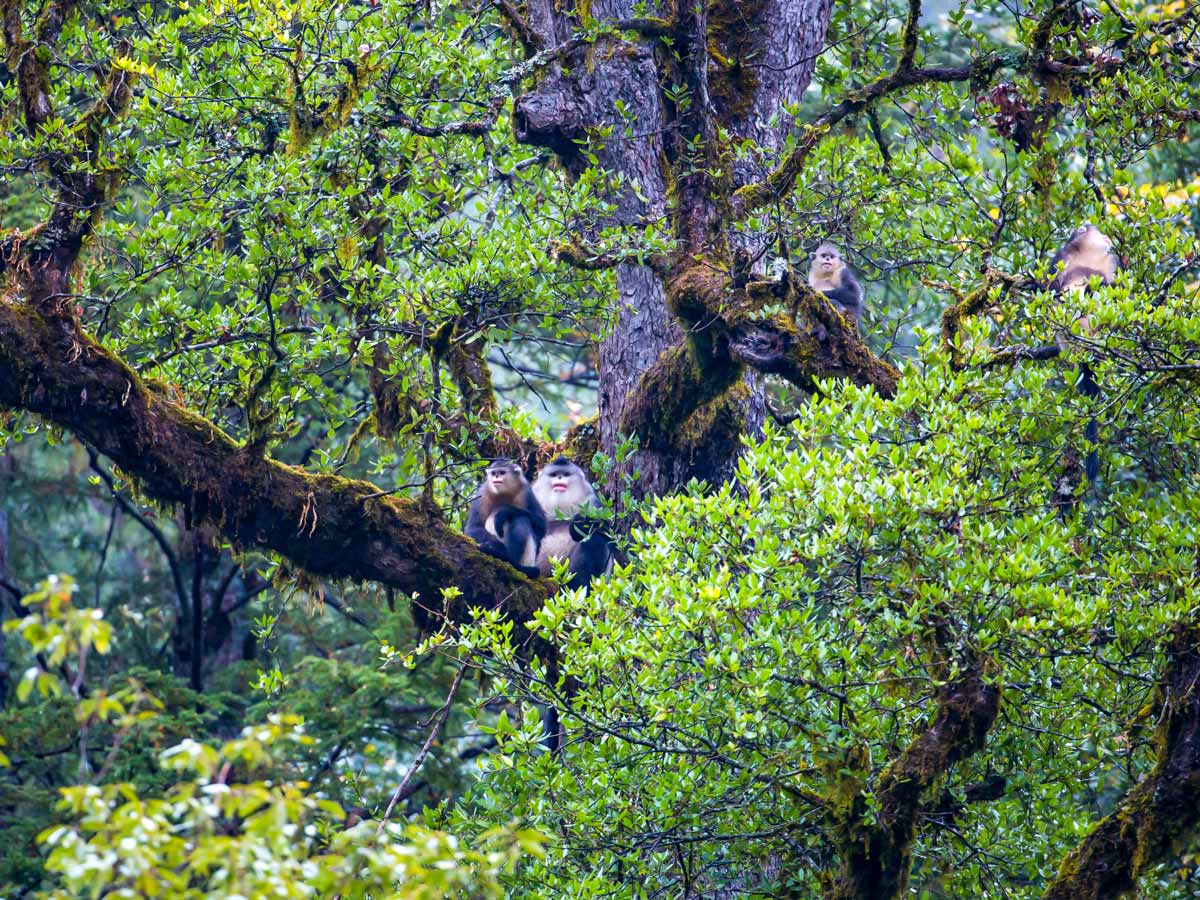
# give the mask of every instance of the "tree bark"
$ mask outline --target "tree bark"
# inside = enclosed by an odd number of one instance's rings
[[[1184,841],[1193,838],[1200,823],[1200,625],[1194,622],[1178,626],[1168,648],[1166,666],[1159,682],[1157,708],[1151,718],[1158,722],[1155,734],[1156,760],[1153,770],[1129,792],[1114,813],[1103,819],[1061,865],[1059,873],[1045,895],[1045,900],[1107,900],[1128,895],[1136,889],[1139,877],[1154,865],[1170,858]]]
[[[922,796],[935,780],[945,774],[951,766],[981,750],[999,712],[1001,692],[997,686],[986,681],[979,668],[969,670],[942,688],[933,720],[882,773],[875,794],[879,807],[877,816],[867,811],[860,793],[849,811],[833,824],[838,835],[840,871],[827,894],[830,900],[887,900],[905,895],[911,872],[911,852]]]
[[[574,144],[594,128],[613,126],[613,137],[596,152],[600,166],[639,186],[616,194],[615,222],[628,226],[671,220],[674,232],[687,233],[696,210],[683,209],[678,196],[671,197],[667,185],[678,184],[681,139],[688,124],[662,90],[679,79],[653,28],[642,34],[607,38],[607,45],[582,43],[565,53],[565,64],[548,67],[536,88],[516,101],[514,123],[518,140],[553,148],[570,174],[578,175],[588,166]],[[758,156],[736,166],[726,191],[757,179],[774,164],[792,123],[784,116],[773,126],[769,121],[785,102],[797,102],[807,88],[827,29],[832,0],[760,0],[743,3],[729,0],[709,6],[707,35],[719,53],[710,54],[705,40],[697,51],[705,71],[696,117],[723,125],[738,137],[754,140]],[[616,269],[619,308],[613,329],[600,346],[599,436],[601,450],[612,456],[619,442],[628,398],[663,353],[684,343],[684,329],[669,308],[662,271],[626,262]],[[715,397],[716,410],[702,411],[688,429],[694,439],[672,448],[654,447],[636,454],[624,471],[639,470],[636,496],[666,493],[693,477],[715,479],[727,474],[737,451],[739,434],[761,429],[765,408],[758,380],[748,375],[744,390]],[[586,19],[635,24],[635,4],[629,0],[602,0],[585,11],[548,0],[530,0],[526,6],[529,29],[542,52],[571,47],[570,36]],[[679,33],[685,30],[668,9],[654,12]],[[674,14],[684,18],[688,13],[681,5]],[[634,137],[624,137],[627,121]]]

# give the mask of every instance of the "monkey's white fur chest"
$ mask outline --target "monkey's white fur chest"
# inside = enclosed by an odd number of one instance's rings
[[[571,534],[569,521],[553,521],[547,523],[547,531],[542,541],[538,554],[538,566],[548,572],[552,566],[551,559],[569,559],[577,544]]]
[[[810,273],[809,282],[810,286],[814,289],[823,292],[839,288],[842,284],[842,277],[841,268],[835,272],[827,274],[816,270]]]
[[[585,502],[593,498],[594,494],[579,485],[572,485],[570,489],[563,491],[545,491],[539,499],[547,516],[547,529],[537,553],[537,564],[544,574],[550,574],[556,559],[570,559],[578,543],[571,535],[571,521]]]

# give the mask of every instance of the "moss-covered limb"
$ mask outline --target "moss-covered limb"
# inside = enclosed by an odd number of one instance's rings
[[[689,331],[686,345],[666,350],[655,365],[645,373],[627,401],[619,429],[626,434],[638,434],[646,448],[686,450],[696,429],[686,426],[688,419],[734,385],[747,365],[765,374],[776,374],[807,390],[816,378],[840,378],[877,389],[884,397],[893,396],[900,373],[891,365],[870,352],[854,328],[823,296],[804,285],[759,280],[734,289],[728,273],[710,264],[699,262],[687,266],[667,282],[667,305]],[[761,314],[770,305],[790,307],[794,313]]]
[[[906,894],[911,864],[911,848],[923,794],[954,765],[981,750],[1000,709],[1001,689],[985,679],[981,666],[968,669],[941,689],[934,719],[882,773],[875,794],[879,807],[877,815],[869,814],[859,795],[838,816],[840,870],[826,893],[831,900],[888,900]]]
[[[135,76],[113,62],[104,73],[102,94],[72,128],[74,143],[68,150],[48,155],[47,167],[56,179],[57,196],[48,220],[23,234],[11,234],[5,237],[0,271],[8,270],[20,282],[31,302],[50,313],[59,313],[70,298],[68,280],[82,249],[119,186],[122,172],[104,173],[99,163],[105,127],[113,120],[121,117],[132,99]],[[29,44],[19,37],[20,21],[14,5],[4,7],[6,47],[25,46],[20,58],[42,56],[57,37],[71,4],[50,4],[39,19],[37,43]],[[43,61],[38,72],[27,77],[47,80],[35,90],[49,90],[48,62]]]
[[[485,342],[481,337],[473,340],[457,338],[452,334],[439,355],[445,363],[460,394],[464,408],[482,418],[494,418],[497,407],[490,371],[484,355]]]
[[[726,365],[702,367],[695,359],[695,354],[686,346],[677,346],[664,352],[653,366],[644,373],[636,388],[628,399],[621,419],[620,430],[626,434],[638,434],[644,448],[671,450],[677,448],[683,424],[696,410],[720,396],[740,378],[743,367],[733,362]]]
[[[804,284],[784,285],[767,282],[752,282],[746,286],[746,294],[755,300],[749,306],[761,306],[769,301],[773,291],[775,301],[789,306],[793,312],[760,318],[745,315],[732,327],[729,345],[731,355],[765,374],[776,374],[804,389],[811,388],[814,378],[846,379],[862,387],[873,387],[884,397],[894,396],[899,373],[890,363],[874,355],[862,340],[854,323],[848,320],[822,295]]]
[[[917,49],[919,33],[919,27],[922,5],[921,0],[908,0],[908,10],[902,36],[902,49],[901,56],[897,65],[897,70],[913,69]]]
[[[1155,740],[1156,758],[1153,770],[1129,792],[1113,813],[1101,821],[1063,861],[1057,876],[1044,896],[1048,900],[1109,900],[1132,893],[1142,872],[1169,858],[1180,843],[1193,837],[1200,826],[1200,624],[1193,622],[1177,626],[1167,648],[1167,661],[1158,685]]]
[[[660,254],[606,253],[592,250],[576,240],[555,241],[551,247],[551,252],[556,259],[582,271],[605,271],[627,263],[634,263],[647,266],[656,272],[663,273],[668,270],[669,260],[666,255]]]
[[[983,312],[995,302],[997,297],[995,290],[999,284],[1002,292],[1012,287],[1026,283],[1020,277],[1001,272],[989,266],[984,268],[982,284],[965,296],[955,290],[957,302],[944,310],[941,319],[941,334],[943,348],[950,353],[952,366],[957,369],[963,368],[966,363],[962,349],[958,343],[958,336],[966,320]]]
[[[10,71],[16,75],[21,111],[27,128],[32,135],[53,115],[48,60],[65,23],[77,4],[75,0],[53,0],[45,5],[37,21],[32,38],[27,37],[21,21],[22,0],[0,0],[0,21],[2,25],[7,64]]]
[[[274,551],[316,576],[377,581],[406,592],[416,592],[436,606],[443,587],[455,586],[476,602],[500,605],[522,616],[541,605],[545,588],[481,553],[472,541],[448,528],[437,514],[416,503],[386,495],[371,484],[327,475],[314,475],[247,451],[209,422],[148,388],[126,364],[82,333],[68,318],[46,319],[10,299],[0,301],[0,407],[29,410],[78,436],[114,461],[152,499],[182,506],[194,520],[209,522],[236,545]]]
[[[1039,361],[1060,357],[1062,349],[1057,343],[1032,347],[1021,345],[1012,346],[999,351],[980,365],[980,369],[987,370],[1014,365],[1024,360]]]
[[[382,60],[370,60],[369,54],[365,54],[357,61],[343,60],[342,64],[348,74],[347,80],[338,86],[332,97],[326,98],[314,106],[306,100],[300,70],[304,62],[304,49],[298,46],[289,71],[289,136],[287,146],[288,155],[295,156],[304,151],[312,141],[332,133],[345,125],[363,93],[383,71]]]

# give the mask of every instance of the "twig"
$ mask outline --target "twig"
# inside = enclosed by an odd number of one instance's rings
[[[456,694],[469,664],[464,660],[456,674],[444,704],[435,716],[434,724],[420,751],[402,780],[393,793],[377,828],[377,834],[383,831],[396,805],[402,797],[407,786],[426,758],[436,738],[446,722]]]

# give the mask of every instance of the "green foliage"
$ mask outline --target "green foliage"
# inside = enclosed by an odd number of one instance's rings
[[[106,895],[174,898],[339,895],[350,899],[396,894],[427,900],[455,896],[502,897],[498,876],[523,853],[540,853],[541,837],[528,830],[496,829],[481,836],[478,850],[464,849],[452,836],[416,826],[360,822],[352,827],[339,804],[307,794],[305,783],[247,780],[229,775],[230,771],[249,774],[271,770],[275,744],[307,740],[296,719],[281,716],[264,725],[247,728],[242,737],[218,747],[187,741],[163,753],[162,763],[182,780],[159,798],[141,798],[130,785],[82,786],[63,790],[63,807],[78,824],[47,829],[39,838],[49,850],[46,867],[60,876],[64,888],[48,893],[51,898]]]
[[[397,891],[418,899],[457,896],[502,897],[499,875],[524,853],[541,854],[543,839],[537,832],[508,826],[481,833],[477,850],[462,848],[454,837],[414,825],[354,821],[340,805],[313,791],[307,782],[290,779],[288,763],[275,755],[278,746],[311,744],[298,716],[278,715],[261,725],[245,727],[241,737],[213,747],[190,738],[160,753],[161,768],[172,774],[171,783],[144,798],[133,783],[81,784],[61,789],[65,822],[45,829],[37,839],[48,851],[44,866],[62,885],[46,894],[50,897],[104,896],[181,897],[337,894],[349,898],[364,898]],[[6,625],[7,632],[19,633],[50,666],[108,651],[107,629],[98,610],[88,613],[72,608],[73,583],[69,578],[56,575],[24,600],[35,613]],[[143,690],[98,692],[75,702],[75,717],[82,727],[80,743],[93,723],[106,722],[118,729],[98,780],[103,781],[122,742],[139,726],[153,719],[164,704]],[[35,684],[45,697],[77,691],[82,675],[65,686],[44,664],[21,692],[27,700]],[[11,836],[22,833],[19,821]]]
[[[790,421],[751,443],[728,485],[698,484],[639,509],[624,496],[616,507],[640,521],[627,546],[630,564],[586,593],[558,592],[531,624],[560,650],[558,671],[539,669],[499,611],[422,645],[404,598],[356,585],[323,585],[195,526],[192,509],[155,509],[72,440],[22,416],[0,413],[0,592],[8,602],[0,671],[0,894],[18,896],[433,896],[606,897],[821,894],[863,830],[881,820],[887,771],[929,726],[946,687],[970,669],[1001,690],[1001,711],[982,752],[941,770],[921,797],[910,895],[1038,897],[1065,854],[1154,765],[1154,689],[1166,634],[1197,611],[1200,206],[1195,44],[1162,31],[1191,7],[1118,0],[1098,6],[1038,3],[925,3],[916,64],[958,66],[989,57],[1008,61],[992,83],[923,84],[872,103],[814,146],[793,193],[738,227],[787,252],[761,261],[777,273],[829,236],[841,242],[867,288],[867,341],[904,367],[895,399],[832,382],[811,395],[775,388]],[[137,5],[100,0],[77,4],[54,51],[53,119],[32,135],[19,127],[15,73],[0,67],[0,240],[46,219],[53,180],[46,160],[77,153],[107,63],[138,77],[132,107],[79,169],[111,186],[112,200],[72,285],[84,329],[128,360],[155,392],[214,420],[246,447],[310,469],[353,474],[460,514],[485,442],[507,430],[535,442],[595,407],[595,344],[622,309],[609,276],[560,265],[551,250],[565,239],[632,260],[669,248],[664,221],[612,226],[613,190],[647,186],[598,165],[605,145],[638,137],[634,96],[618,98],[616,120],[581,137],[570,183],[548,152],[515,142],[511,100],[529,72],[494,5],[249,0]],[[825,52],[783,147],[792,151],[820,113],[896,65],[908,2],[837,2]],[[1100,222],[1128,263],[1116,284],[1064,302],[1038,288],[1053,250],[1082,221]],[[1152,900],[1196,895],[1197,848],[1183,845],[1141,884]],[[458,663],[441,655],[458,644],[484,671],[430,736]],[[1087,76],[1016,65],[1046,22],[1045,41]],[[944,310],[970,295],[982,301],[947,348],[933,331]],[[1099,424],[1102,478],[1089,486],[1076,469],[1089,420]],[[761,147],[720,133],[721,155],[750,167],[770,164]],[[497,389],[498,409],[466,408],[473,361]],[[557,756],[542,748],[545,708],[558,710],[567,740]],[[662,86],[673,115],[697,109],[698,94],[675,82]],[[581,40],[612,32],[583,4]],[[1103,388],[1097,399],[1075,389],[1083,361]],[[4,4],[28,29],[43,4]],[[11,596],[51,571],[72,571],[33,590],[21,605]],[[407,775],[407,790],[382,831],[377,819]],[[1021,358],[1021,349],[1062,347],[1055,359]]]
[[[1110,810],[1117,796],[1153,765],[1153,724],[1143,712],[1172,625],[1198,608],[1194,550],[1200,541],[1196,454],[1162,480],[1117,479],[1099,500],[1089,494],[1072,515],[1055,513],[1047,467],[1083,429],[1063,425],[1069,390],[1044,367],[994,373],[952,371],[942,353],[927,344],[890,403],[871,392],[832,382],[787,430],[769,429],[764,442],[748,447],[733,483],[658,499],[629,549],[635,564],[587,593],[560,593],[536,616],[541,635],[563,649],[564,668],[556,684],[512,682],[511,697],[558,705],[567,737],[561,757],[535,753],[542,727],[536,716],[496,726],[500,748],[470,809],[484,821],[499,821],[514,804],[538,827],[558,836],[545,863],[530,866],[512,888],[521,897],[685,895],[688,891],[732,889],[752,872],[778,872],[779,887],[801,897],[820,894],[858,815],[872,816],[884,769],[930,723],[941,687],[975,666],[1002,690],[1004,713],[992,729],[985,752],[940,778],[928,801],[928,831],[915,848],[914,883],[935,895],[1036,897],[1087,824]],[[1131,333],[1164,322],[1154,338],[1195,353],[1196,309],[1179,307],[1172,318],[1133,308],[1117,288],[1088,298],[1089,313]],[[1197,446],[1200,422],[1172,386],[1150,383],[1126,400],[1140,428]],[[501,634],[483,625],[467,640],[501,671],[510,656]],[[1191,869],[1186,868],[1146,896],[1190,897]],[[970,801],[976,787],[999,775],[1007,787],[991,802]],[[1101,450],[1119,469],[1134,465],[1123,448]]]

